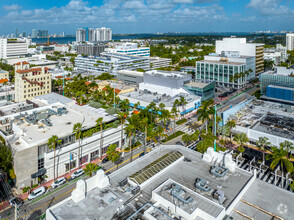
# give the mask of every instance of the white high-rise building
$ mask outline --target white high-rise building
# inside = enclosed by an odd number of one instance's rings
[[[240,56],[251,56],[255,57],[255,73],[258,74],[264,71],[264,63],[263,54],[264,44],[252,43],[248,43],[246,42],[246,38],[223,38],[223,40],[217,40],[216,43],[216,54],[220,54],[225,51],[238,51]]]
[[[294,49],[294,33],[287,33],[286,36],[286,46],[287,50],[291,50],[290,51]]]
[[[88,30],[88,40],[89,42],[93,42],[96,41],[95,29],[91,28],[89,29]]]
[[[6,39],[0,39],[0,59],[4,59],[16,57],[20,57],[24,56],[28,54],[28,43],[26,39],[10,39],[4,38]]]
[[[108,41],[112,40],[112,30],[109,28],[101,27],[103,28],[98,28],[95,30],[96,40],[97,41]]]
[[[80,29],[77,29],[76,34],[76,42],[85,42],[86,40],[86,34],[87,30],[82,28],[78,28]]]

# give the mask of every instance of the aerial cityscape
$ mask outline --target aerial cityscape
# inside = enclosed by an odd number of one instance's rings
[[[43,220],[264,220],[294,220],[294,2],[278,0],[114,0],[96,1],[92,0],[28,1],[13,0],[0,2],[0,219]]]

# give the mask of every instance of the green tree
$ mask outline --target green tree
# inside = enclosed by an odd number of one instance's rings
[[[12,155],[10,150],[8,146],[5,145],[0,142],[0,170],[1,168],[4,172],[8,173],[11,168],[12,170]]]
[[[127,118],[128,123],[125,128],[125,130],[129,138],[129,147],[131,151],[131,162],[132,160],[133,151],[132,142],[132,138],[135,132],[136,132],[137,125],[136,116],[138,115],[132,115],[131,117]]]
[[[272,144],[267,140],[270,140],[266,137],[259,137],[259,139],[256,143],[257,146],[259,147],[263,154],[263,165],[265,162],[265,156],[266,146],[268,146]]]
[[[187,146],[191,140],[191,138],[189,134],[185,133],[186,134],[183,134],[181,139],[185,144],[185,146]]]
[[[61,143],[61,140],[58,140],[58,136],[57,135],[53,135],[52,137],[48,139],[48,144],[47,144],[49,148],[49,149],[54,150],[54,167],[53,165],[54,171],[54,181],[56,178],[56,174],[55,176],[56,167],[55,169],[56,163],[56,149],[57,145]]]
[[[265,156],[267,160],[272,160],[270,167],[273,171],[277,165],[280,164],[282,172],[284,171],[284,168],[286,168],[286,171],[290,173],[293,172],[293,165],[291,161],[289,161],[287,157],[288,153],[283,147],[284,146],[280,144],[280,148],[274,147],[272,147],[272,153]]]
[[[80,161],[81,155],[80,156],[81,146],[81,139],[83,138],[82,133],[82,124],[80,123],[76,123],[75,125],[74,123],[73,132],[75,135],[75,139],[78,140],[79,145],[78,152],[78,166],[81,167]]]
[[[116,163],[117,164],[117,168],[118,170],[118,165],[120,165],[116,162],[119,160],[120,155],[119,151],[116,150],[117,146],[116,144],[112,144],[108,147],[107,152],[107,156],[112,163]]]
[[[173,120],[174,128],[173,129],[175,133],[175,122],[179,112],[178,111],[176,107],[175,106],[171,109],[170,114],[171,112],[171,116]]]
[[[198,110],[197,112],[198,114],[198,120],[201,120],[202,123],[207,123],[205,124],[206,128],[206,133],[208,133],[208,121],[210,118],[212,114],[213,116],[214,111],[215,110],[209,107],[213,104],[213,100],[211,101],[212,100],[208,100],[203,102],[202,102],[201,106]]]
[[[232,129],[236,127],[236,122],[233,120],[229,120],[227,123],[228,129],[229,127],[230,135],[230,140],[232,143],[232,138],[233,134]]]
[[[292,152],[294,150],[294,146],[292,142],[285,140],[287,141],[282,142],[281,144],[283,147],[288,153],[287,159],[288,158],[289,159],[291,154],[291,150]]]
[[[83,169],[86,175],[89,175],[87,176],[92,177],[94,172],[97,172],[95,171],[99,170],[100,166],[99,168],[95,163],[90,163],[86,165],[85,169]]]

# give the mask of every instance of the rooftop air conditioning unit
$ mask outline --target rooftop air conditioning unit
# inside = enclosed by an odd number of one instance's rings
[[[121,187],[125,187],[123,186],[127,185],[128,181],[126,177],[125,179],[124,179],[120,181],[119,182],[119,186]]]
[[[131,193],[134,195],[138,194],[140,191],[140,186],[135,186],[137,187],[132,188]]]

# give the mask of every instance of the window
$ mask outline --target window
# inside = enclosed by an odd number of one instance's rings
[[[91,161],[99,157],[99,150],[95,150],[97,151],[92,152],[90,156],[90,161]]]
[[[88,155],[84,156],[79,159],[80,164],[84,164],[84,163],[88,162]]]
[[[66,171],[70,171],[68,170],[72,169],[76,167],[76,160],[72,161],[69,163],[71,164],[67,163],[65,165],[65,167]]]
[[[38,161],[38,170],[42,169],[43,167],[44,169],[44,158],[40,159]]]

